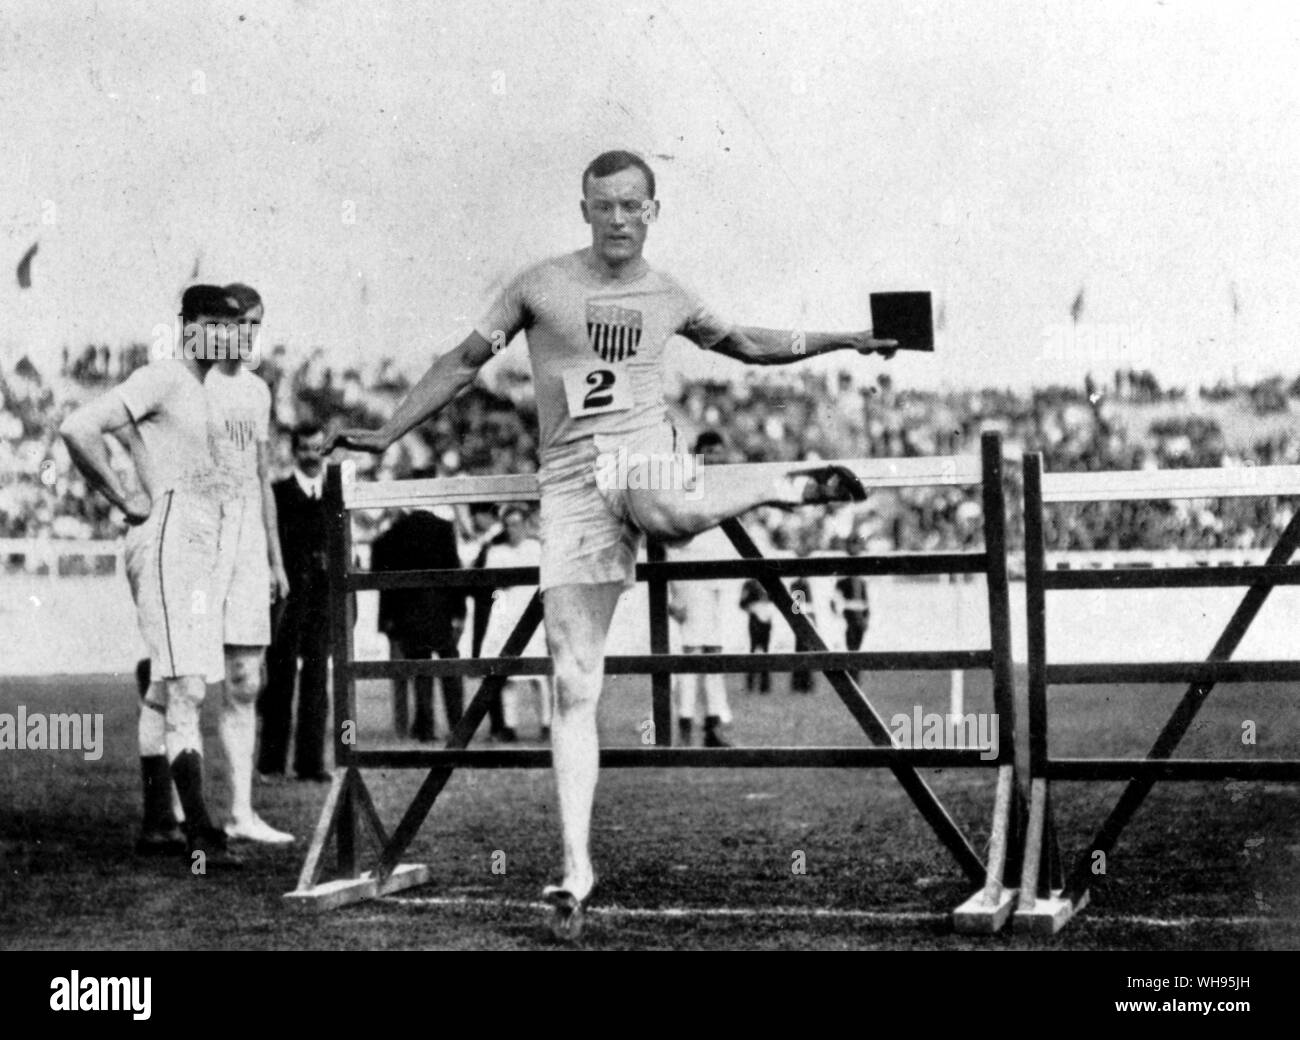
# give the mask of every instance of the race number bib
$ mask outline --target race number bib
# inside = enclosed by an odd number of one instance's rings
[[[575,418],[629,410],[633,405],[631,390],[628,384],[626,373],[611,367],[596,366],[591,368],[575,369],[564,372],[562,378],[570,415]]]

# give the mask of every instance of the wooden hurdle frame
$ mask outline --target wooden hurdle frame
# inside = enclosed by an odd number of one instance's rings
[[[1016,897],[1008,882],[1019,874],[1023,848],[1024,800],[1015,777],[1015,697],[1012,665],[1002,447],[999,434],[983,435],[980,456],[842,461],[871,489],[937,485],[981,487],[985,538],[984,551],[804,559],[764,559],[737,519],[722,525],[741,559],[667,562],[662,547],[651,541],[636,579],[648,583],[651,654],[607,657],[606,675],[650,674],[655,746],[605,749],[600,752],[600,767],[671,767],[889,768],[977,890],[953,915],[956,929],[992,933],[1009,919]],[[325,909],[376,897],[428,881],[428,868],[400,861],[455,768],[549,768],[550,750],[467,747],[508,676],[551,674],[551,659],[519,657],[542,618],[541,596],[535,594],[497,658],[355,662],[349,596],[358,591],[428,586],[468,589],[538,583],[537,567],[364,573],[353,569],[352,511],[459,503],[535,502],[540,492],[534,475],[359,483],[350,464],[329,467],[325,493],[331,518],[329,553],[329,608],[332,630],[335,773],[295,889],[285,897],[297,906]],[[985,574],[990,624],[990,649],[916,652],[830,652],[780,578],[844,574],[875,575]],[[767,747],[708,749],[672,747],[670,684],[672,672],[737,673],[759,671],[820,670],[871,741],[870,747]],[[985,759],[986,748],[906,748],[897,746],[884,721],[858,687],[849,670],[947,670],[990,669],[999,728],[998,754]],[[758,580],[809,652],[773,654],[670,654],[666,587],[671,580],[751,578]],[[364,749],[354,746],[357,680],[446,675],[486,677],[442,749]],[[916,770],[923,768],[993,768],[997,774],[987,863]],[[367,768],[428,769],[423,782],[391,835],[381,821],[361,772]],[[379,854],[374,870],[361,871],[357,832],[363,823]],[[781,463],[723,467],[760,479],[786,469]],[[332,836],[337,850],[337,879],[321,883],[326,849]]]
[[[1172,756],[1217,682],[1300,681],[1300,662],[1275,660],[1242,662],[1230,660],[1275,585],[1300,585],[1300,567],[1288,563],[1300,542],[1300,513],[1289,522],[1263,565],[1048,571],[1043,523],[1046,507],[1063,503],[1300,495],[1300,466],[1046,474],[1040,452],[1024,456],[1025,547],[1028,661],[1030,813],[1014,930],[1053,935],[1087,904],[1092,857],[1099,852],[1109,857],[1125,828],[1157,781],[1237,779],[1300,780],[1300,760],[1258,759],[1177,759]],[[1248,590],[1204,661],[1049,664],[1046,634],[1046,592],[1071,590],[1233,587],[1245,586]],[[1185,682],[1190,685],[1144,759],[1049,757],[1047,687],[1070,684]],[[1068,875],[1064,871],[1051,810],[1052,781],[1128,780],[1121,796]]]

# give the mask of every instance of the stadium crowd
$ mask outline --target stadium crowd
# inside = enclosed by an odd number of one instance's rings
[[[1300,439],[1286,429],[1262,427],[1249,442],[1230,445],[1218,421],[1179,391],[1164,391],[1149,373],[1116,372],[1112,385],[1046,388],[1024,393],[995,389],[936,392],[895,388],[887,374],[864,385],[848,374],[804,372],[750,373],[739,380],[683,382],[670,396],[670,411],[688,440],[706,427],[725,434],[735,462],[977,453],[982,430],[1001,431],[1011,478],[1018,481],[1018,460],[1026,450],[1042,450],[1050,471],[1271,465],[1300,463]],[[88,495],[55,432],[69,410],[148,361],[148,347],[139,344],[120,350],[88,345],[78,356],[65,353],[58,374],[40,372],[26,357],[0,373],[0,538],[107,539],[121,535],[123,524],[98,495]],[[434,468],[443,475],[519,473],[536,470],[535,411],[527,371],[501,366],[490,383],[468,391],[427,427],[408,437],[379,464],[369,457],[359,460],[363,475],[399,477]],[[856,536],[869,552],[947,550],[980,544],[980,508],[973,494],[953,487],[874,494],[863,506],[830,511],[762,511],[761,522],[775,550],[802,554],[841,549]],[[1220,502],[1124,503],[1091,504],[1052,511],[1047,534],[1053,549],[1249,548],[1268,544],[1292,514],[1288,503],[1236,498]],[[291,468],[288,430],[304,420],[377,426],[409,386],[390,360],[381,358],[367,371],[332,368],[319,350],[293,365],[279,346],[256,369],[272,391],[278,433],[275,446],[278,476]],[[1274,380],[1254,385],[1219,384],[1199,391],[1200,403],[1238,410],[1244,418],[1285,410],[1300,388]],[[1161,418],[1134,422],[1142,406],[1162,402],[1184,406],[1161,410]]]

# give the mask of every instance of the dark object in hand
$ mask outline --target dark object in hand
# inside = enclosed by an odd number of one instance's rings
[[[873,339],[897,340],[899,350],[934,351],[934,337],[931,296],[930,292],[890,292],[870,294],[870,301]]]

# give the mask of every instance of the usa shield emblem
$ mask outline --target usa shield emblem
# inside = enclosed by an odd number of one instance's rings
[[[642,333],[642,311],[610,305],[603,305],[588,303],[586,314],[587,341],[595,353],[606,363],[622,361],[636,354]]]

